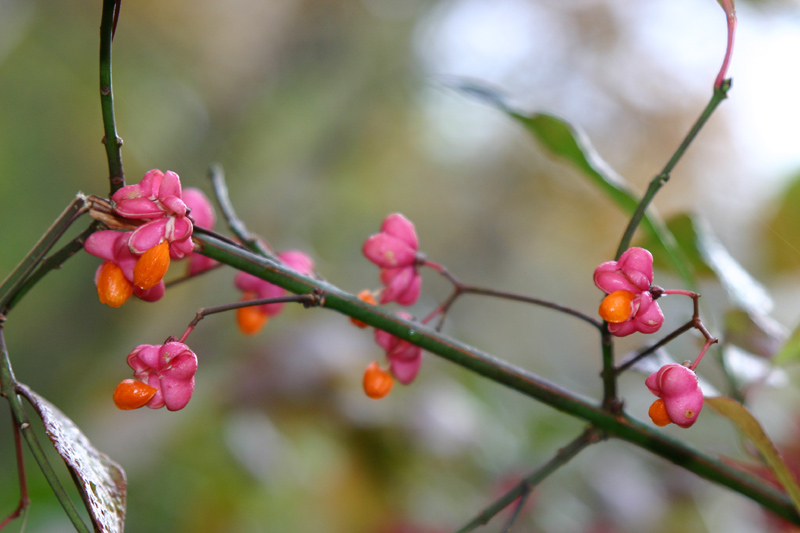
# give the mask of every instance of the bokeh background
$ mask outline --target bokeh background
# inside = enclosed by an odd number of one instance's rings
[[[520,109],[556,113],[585,130],[603,157],[639,191],[660,170],[708,99],[725,47],[725,17],[714,0],[268,0],[256,1],[124,1],[114,48],[116,110],[127,179],[134,184],[151,167],[177,171],[185,184],[209,191],[205,170],[215,161],[225,168],[232,200],[244,221],[277,249],[299,248],[312,255],[322,277],[352,292],[378,285],[377,270],[360,255],[361,244],[389,212],[402,212],[415,222],[425,252],[467,282],[552,299],[590,313],[600,300],[589,273],[613,255],[626,218],[568,165],[550,159],[518,125],[495,109],[448,88],[456,78],[478,81],[501,91]],[[12,313],[4,328],[17,378],[57,405],[128,472],[128,532],[434,532],[454,530],[580,432],[582,423],[427,354],[419,380],[376,403],[362,395],[362,368],[383,355],[371,335],[333,312],[289,308],[256,337],[242,337],[230,315],[208,317],[189,340],[200,360],[195,396],[184,411],[117,411],[109,398],[117,382],[131,376],[124,357],[134,347],[181,333],[198,308],[238,300],[231,270],[218,270],[173,289],[156,305],[132,301],[116,311],[98,303],[92,280],[98,260],[81,253],[44,280]],[[688,212],[705,220],[732,255],[773,293],[773,327],[792,329],[800,316],[800,193],[792,188],[800,163],[797,53],[800,49],[799,0],[740,1],[732,92],[678,166],[655,204],[664,216]],[[98,91],[99,1],[0,0],[0,278],[11,270],[78,190],[104,196],[108,191]],[[755,505],[622,442],[594,445],[540,486],[514,532],[748,532],[774,529]],[[572,319],[517,304],[468,297],[456,304],[445,331],[588,397],[601,395],[597,333]],[[749,392],[750,406],[779,444],[797,440],[797,374],[789,366]],[[728,423],[709,412],[690,430],[664,429],[709,451],[748,460],[747,449]],[[27,531],[60,532],[71,528],[33,463],[29,462],[32,502]],[[0,516],[14,507],[18,492],[9,417],[0,409]],[[706,320],[718,333],[732,304],[711,276],[702,282]],[[632,415],[643,419],[652,400],[639,373],[621,379],[621,392]],[[449,293],[445,280],[426,272],[423,297],[413,311],[423,316]],[[687,301],[667,299],[665,332],[685,322],[691,310]],[[699,341],[690,334],[670,348],[678,361],[696,356]],[[726,390],[716,352],[700,371],[714,386]],[[620,356],[646,341],[637,335],[618,344]],[[659,270],[660,286],[682,287],[675,275]],[[481,531],[499,531],[503,517]]]

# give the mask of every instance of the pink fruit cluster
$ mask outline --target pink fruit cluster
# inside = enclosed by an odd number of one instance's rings
[[[703,396],[695,372],[685,366],[675,363],[664,366],[646,379],[645,384],[652,393],[659,397],[651,408],[650,415],[655,424],[662,426],[671,422],[683,428],[687,428],[693,425],[698,417],[703,405]],[[660,403],[663,402],[663,412]],[[666,418],[662,415],[666,414]]]
[[[601,263],[594,271],[594,284],[608,295],[600,308],[600,314],[608,323],[608,331],[617,337],[626,336],[638,331],[649,334],[658,331],[663,323],[665,317],[650,291],[653,280],[653,258],[650,252],[642,248],[629,248],[618,260]],[[610,311],[609,303],[614,299],[617,303],[621,301],[629,303],[624,314],[619,316]]]

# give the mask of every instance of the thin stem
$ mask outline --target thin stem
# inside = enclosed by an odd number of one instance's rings
[[[321,305],[380,329],[487,378],[570,415],[588,422],[606,433],[636,445],[708,480],[734,490],[796,524],[800,524],[800,516],[785,493],[771,486],[763,480],[730,465],[623,413],[612,412],[593,401],[566,390],[554,383],[418,323],[403,319],[377,306],[371,305],[325,281],[302,275],[284,265],[253,253],[204,233],[194,238],[203,244],[202,254],[298,294],[308,293],[317,290],[325,292],[325,301]]]
[[[42,260],[45,255],[75,220],[89,209],[85,195],[79,194],[76,197],[58,217],[29,252],[18,265],[0,285],[0,315],[6,313],[8,304],[23,285],[34,269]]]
[[[110,190],[111,195],[125,185],[125,179],[121,155],[122,139],[118,137],[115,120],[112,78],[112,48],[113,36],[118,18],[121,0],[103,0],[103,5],[100,32],[100,94],[104,131],[103,141],[108,162]]]
[[[471,294],[480,295],[526,303],[543,307],[575,317],[594,326],[601,331],[604,325],[597,320],[575,309],[543,299],[529,296],[470,285],[463,283],[459,280],[443,266],[424,259],[421,264],[435,270],[453,284],[455,290],[443,306],[442,319],[437,329],[441,329],[441,324],[444,320],[444,316],[460,295],[465,294]]]
[[[579,311],[560,304],[539,298],[485,288],[470,286],[465,286],[462,290],[463,293],[482,295],[498,298],[527,303],[560,312],[577,318],[592,325],[598,329],[602,329],[602,323],[587,315]]]
[[[49,462],[32,428],[28,418],[17,394],[17,383],[14,376],[4,338],[2,323],[0,323],[0,392],[9,402],[13,416],[34,458],[56,497],[75,528],[78,532],[85,533],[90,532],[81,518],[77,510],[67,494],[52,466]]]
[[[241,241],[247,248],[254,252],[266,257],[275,257],[259,238],[250,233],[243,221],[237,215],[229,197],[228,188],[225,180],[223,168],[219,165],[212,165],[209,169],[209,176],[216,198],[224,219],[231,230]]]
[[[57,269],[66,261],[82,249],[87,238],[99,228],[99,223],[93,222],[89,227],[76,237],[52,255],[42,260],[38,267],[26,280],[6,306],[7,311],[11,310],[33,287],[37,283],[52,270]]]
[[[725,83],[725,79],[732,55],[734,43],[734,39],[737,21],[734,6],[732,0],[721,0],[722,6],[726,14],[727,30],[727,42],[726,51],[722,65],[714,83],[715,88],[720,87]]]
[[[519,498],[512,514],[502,530],[502,533],[510,533],[511,529],[520,515],[522,510],[526,504],[531,494],[532,494],[533,488],[527,485],[526,485],[525,489],[522,494]]]
[[[496,515],[517,499],[532,491],[538,484],[559,468],[570,461],[589,445],[598,442],[604,438],[601,432],[590,426],[581,435],[557,452],[555,456],[483,510],[455,533],[468,533],[487,523]],[[513,524],[513,520],[507,525],[506,530]],[[521,508],[524,502],[520,502],[517,511]]]
[[[645,357],[653,353],[660,348],[694,327],[694,320],[692,319],[672,332],[668,335],[653,345],[644,349],[620,365],[615,369],[615,373],[619,375]]]
[[[20,514],[27,511],[30,502],[28,492],[21,438],[20,430],[14,417],[12,412],[12,428],[13,432],[20,490],[20,497],[18,505],[14,511],[0,524],[0,530],[13,520],[20,516]]]
[[[694,124],[661,172],[652,179],[645,194],[631,218],[618,247],[616,255],[617,260],[630,246],[631,240],[643,217],[647,208],[659,190],[670,178],[671,172],[685,153],[691,143],[708,120],[719,104],[727,97],[727,93],[730,87],[730,79],[716,87],[708,104]]]
[[[217,306],[199,309],[194,318],[189,324],[187,329],[177,342],[183,343],[201,320],[209,315],[238,309],[248,307],[279,303],[288,303],[292,302],[301,303],[307,307],[320,305],[324,300],[324,294],[315,292],[311,294],[295,295],[290,296],[258,299],[246,300]]]
[[[694,371],[700,362],[710,346],[716,342],[717,342],[717,339],[713,339],[711,340],[706,340],[705,344],[700,353],[696,359],[689,368],[690,370]]]

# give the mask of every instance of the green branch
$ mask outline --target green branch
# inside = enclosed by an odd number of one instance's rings
[[[52,270],[57,269],[67,260],[83,248],[86,238],[99,229],[99,223],[95,221],[84,231],[52,255],[42,260],[37,269],[29,276],[15,293],[6,306],[6,312],[10,311],[27,293],[39,281]]]
[[[120,1],[116,0],[103,0],[103,7],[100,31],[100,93],[104,132],[103,142],[108,160],[110,191],[109,196],[125,185],[125,179],[121,153],[122,139],[118,137],[115,123],[112,78],[112,49],[113,33],[118,12]]]
[[[28,278],[47,253],[66,230],[79,216],[88,211],[89,207],[85,196],[79,193],[75,198],[59,216],[19,264],[0,285],[0,315],[5,314],[10,301],[14,298],[16,294],[26,282]]]
[[[624,414],[611,412],[595,402],[584,398],[540,377],[418,323],[402,319],[379,307],[370,305],[326,282],[302,275],[282,265],[212,235],[205,234],[195,236],[202,254],[246,272],[298,294],[304,294],[319,290],[324,292],[323,306],[359,320],[409,342],[472,371],[577,418],[587,421],[609,435],[634,444],[670,461],[706,479],[727,487],[751,499],[796,524],[800,524],[800,516],[786,495],[764,481],[731,466]]]
[[[652,179],[645,194],[631,218],[618,247],[615,259],[619,259],[622,254],[629,248],[634,234],[644,216],[646,210],[658,191],[670,178],[671,172],[685,153],[691,143],[706,123],[714,111],[723,100],[727,98],[727,93],[731,86],[731,80],[726,80],[721,86],[716,87],[708,104],[694,124],[661,172]]]

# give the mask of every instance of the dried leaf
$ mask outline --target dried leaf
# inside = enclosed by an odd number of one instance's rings
[[[101,533],[123,533],[126,507],[126,478],[123,469],[106,455],[96,450],[88,439],[75,424],[56,407],[24,385],[18,384],[18,392],[27,398],[42,419],[45,429],[55,448],[73,474],[94,524],[95,530]]]
[[[721,397],[708,397],[703,401],[718,413],[728,418],[737,426],[740,431],[754,443],[772,472],[783,486],[796,508],[800,512],[800,489],[794,476],[784,462],[775,446],[763,430],[760,424],[743,405],[729,398]]]

